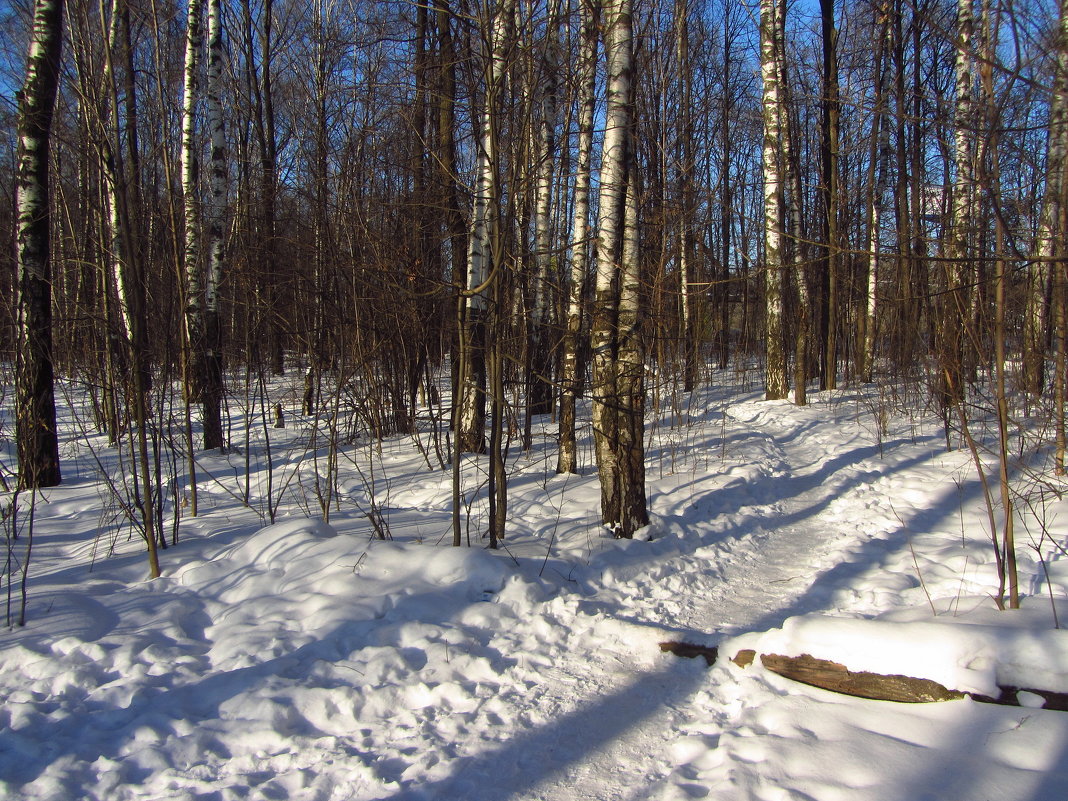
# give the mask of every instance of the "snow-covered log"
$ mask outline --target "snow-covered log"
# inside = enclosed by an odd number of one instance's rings
[[[939,620],[901,622],[808,616],[788,619],[781,629],[742,635],[715,647],[681,642],[661,642],[661,650],[691,658],[702,656],[711,666],[721,654],[743,669],[759,660],[764,669],[804,684],[857,697],[897,702],[918,703],[969,698],[981,702],[1068,710],[1068,686],[1061,667],[1068,659],[1068,631],[1014,626],[962,624]]]

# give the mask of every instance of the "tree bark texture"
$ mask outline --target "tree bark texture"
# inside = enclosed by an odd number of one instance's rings
[[[25,82],[19,97],[18,128],[18,159],[16,189],[17,231],[17,262],[19,281],[21,358],[18,363],[16,432],[19,466],[19,481],[22,486],[37,488],[59,485],[61,478],[55,410],[52,311],[51,225],[49,188],[51,131],[59,78],[63,35],[64,0],[36,0]]]
[[[765,395],[768,400],[785,399],[788,393],[787,363],[784,344],[783,299],[783,232],[785,216],[781,162],[781,142],[786,133],[783,120],[779,62],[784,28],[783,9],[779,0],[760,0],[760,52],[764,125],[763,154],[765,276]]]
[[[648,524],[644,480],[644,365],[640,332],[641,299],[638,251],[637,202],[632,149],[633,105],[632,92],[633,42],[630,0],[601,0],[607,68],[606,128],[602,153],[597,267],[591,338],[593,357],[592,401],[595,448],[601,487],[602,520],[617,537],[631,537],[638,528]]]
[[[597,8],[594,0],[580,0],[580,23],[578,147],[574,195],[566,325],[562,345],[562,379],[557,473],[577,473],[575,430],[576,401],[580,382],[579,345],[582,323],[582,299],[589,258],[589,230],[591,161],[593,146],[597,44]]]

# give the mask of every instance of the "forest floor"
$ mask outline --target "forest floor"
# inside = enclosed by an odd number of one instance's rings
[[[64,404],[64,485],[39,493],[34,503],[26,626],[0,631],[0,799],[84,799],[276,799],[637,800],[702,798],[744,801],[1061,801],[1068,796],[1068,712],[1040,709],[1041,697],[1021,693],[1024,706],[996,706],[967,699],[926,705],[863,700],[795,683],[755,664],[747,668],[661,653],[665,639],[715,645],[728,655],[743,647],[831,657],[851,668],[930,678],[954,688],[989,695],[999,683],[1068,693],[1068,636],[1054,621],[1068,618],[1068,541],[1059,486],[1025,444],[1014,480],[1022,610],[996,611],[997,580],[987,507],[971,453],[947,449],[940,422],[912,398],[871,387],[811,395],[809,407],[764,401],[735,374],[721,374],[717,387],[659,401],[648,431],[647,484],[653,523],[633,541],[612,540],[599,525],[599,491],[587,424],[582,429],[581,474],[556,476],[554,424],[538,419],[533,449],[509,453],[509,521],[504,550],[488,552],[479,532],[485,509],[485,459],[464,459],[464,498],[472,510],[471,547],[451,548],[451,474],[436,462],[431,434],[372,442],[360,437],[339,453],[336,486],[327,480],[331,454],[308,443],[317,421],[289,411],[287,429],[248,426],[235,403],[231,452],[199,455],[199,516],[182,518],[179,542],[161,553],[164,577],[148,581],[143,544],[120,512],[124,467],[115,451]],[[17,569],[25,557],[31,497],[23,493],[3,585],[10,615],[19,612]],[[297,389],[278,385],[274,399],[291,408]],[[320,499],[332,488],[329,522],[322,522]],[[376,540],[369,513],[393,538]],[[977,422],[981,442],[993,433]]]

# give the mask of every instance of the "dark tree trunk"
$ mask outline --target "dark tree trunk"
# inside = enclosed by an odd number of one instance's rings
[[[19,144],[16,195],[18,221],[17,254],[20,283],[20,310],[22,357],[18,363],[16,432],[19,466],[19,481],[23,487],[51,487],[61,482],[56,425],[52,328],[52,279],[50,246],[49,144],[59,77],[63,34],[63,0],[36,0],[34,7],[34,20],[25,81],[19,100],[18,133]]]

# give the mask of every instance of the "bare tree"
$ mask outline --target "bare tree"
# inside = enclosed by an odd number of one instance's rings
[[[52,325],[52,280],[49,178],[50,172],[50,139],[61,64],[64,0],[35,0],[32,30],[25,81],[19,97],[18,128],[18,160],[16,190],[21,358],[18,362],[16,436],[18,447],[20,485],[27,487],[46,487],[58,485],[61,479],[56,425]]]
[[[641,299],[638,251],[637,193],[633,152],[633,33],[630,0],[600,0],[607,68],[607,97],[606,122],[600,176],[597,267],[591,336],[593,352],[593,429],[600,482],[603,523],[617,536],[631,538],[637,529],[648,524],[644,469],[644,363],[640,331]]]
[[[781,82],[781,55],[783,48],[785,3],[780,0],[760,0],[760,55],[763,86],[764,139],[763,143],[765,282],[765,350],[766,354],[765,385],[766,398],[772,400],[786,398],[788,391],[787,365],[784,348],[783,307],[783,232],[785,225],[785,211],[781,143],[787,132],[783,123],[784,119]]]
[[[575,445],[575,409],[581,372],[578,347],[582,323],[582,298],[589,257],[589,209],[594,113],[596,100],[597,8],[593,0],[580,0],[579,94],[577,159],[572,220],[570,265],[568,285],[568,305],[565,332],[562,345],[562,382],[559,433],[558,473],[572,473],[577,471]]]

